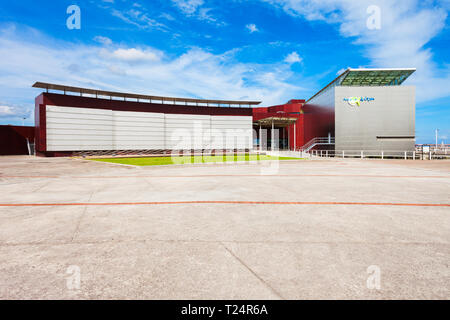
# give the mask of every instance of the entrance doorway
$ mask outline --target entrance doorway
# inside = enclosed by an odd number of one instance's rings
[[[268,117],[270,118],[261,119],[255,122],[254,123],[253,127],[256,133],[256,137],[254,137],[254,148],[265,151],[270,150],[290,150],[290,145],[292,144],[289,140],[289,126],[297,121],[297,118],[283,117]]]

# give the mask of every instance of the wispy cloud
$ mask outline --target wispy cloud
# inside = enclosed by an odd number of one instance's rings
[[[112,44],[112,40],[110,38],[102,36],[96,36],[95,38],[94,36],[94,41],[95,41],[104,45],[110,45]]]
[[[201,0],[172,0],[172,2],[185,16],[194,18],[214,24],[218,26],[224,26],[227,24],[224,22],[219,20],[211,14],[212,8],[207,7],[203,7],[205,1]]]
[[[431,49],[425,46],[444,28],[447,15],[448,0],[434,1],[432,6],[430,1],[408,0],[397,1],[385,0],[323,0],[319,1],[289,0],[264,0],[283,10],[290,15],[303,18],[307,20],[317,20],[338,26],[342,36],[349,38],[351,44],[365,48],[365,54],[371,60],[370,67],[416,67],[417,71],[411,78],[408,83],[417,85],[421,89],[417,91],[417,101],[426,101],[443,97],[450,96],[450,67],[434,63]],[[381,15],[381,29],[376,29],[367,28],[368,6],[378,5]]]
[[[0,119],[19,119],[30,118],[32,111],[29,107],[23,105],[21,106],[8,103],[0,102]]]
[[[159,17],[163,18],[170,21],[174,21],[175,19],[171,14],[167,13],[161,13]]]
[[[148,14],[140,10],[136,9],[132,9],[124,11],[120,11],[116,9],[112,9],[111,14],[114,16],[127,23],[135,26],[141,29],[156,29],[162,31],[166,31],[168,30],[167,26],[159,22],[154,19],[150,18]]]
[[[204,4],[204,0],[172,0],[175,6],[179,8],[183,13],[187,15],[191,15],[195,14],[198,8]]]
[[[36,81],[52,82],[76,86],[90,87],[116,91],[125,91],[146,94],[219,99],[247,99],[262,100],[265,106],[282,103],[293,97],[303,97],[305,89],[291,83],[292,71],[283,61],[271,64],[242,63],[236,60],[236,49],[219,54],[213,54],[201,48],[192,48],[176,56],[148,47],[119,47],[113,43],[109,46],[72,44],[47,37],[32,29],[19,31],[12,28],[0,30],[0,56],[10,56],[8,60],[0,60],[0,96],[9,98],[6,102],[22,99],[27,102],[30,109],[38,91],[30,86]],[[34,33],[33,40],[29,39],[26,34]],[[7,108],[4,113],[9,112]]]

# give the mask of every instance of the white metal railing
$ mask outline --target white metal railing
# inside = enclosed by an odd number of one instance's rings
[[[423,153],[415,151],[389,150],[387,151],[379,150],[311,150],[309,153],[310,156],[315,157],[351,158],[368,159],[405,159],[420,160],[443,159],[450,159],[450,155],[448,155],[430,152],[428,153]]]
[[[304,152],[308,152],[313,148],[318,145],[334,145],[335,143],[335,139],[336,138],[328,136],[330,137],[317,137],[312,139],[300,148],[299,151]]]
[[[424,144],[420,144],[416,145],[416,152],[422,152],[425,146],[429,148],[429,151],[440,154],[444,154],[445,155],[450,154],[450,145],[448,144],[437,144],[439,145],[432,144],[428,144],[422,145]]]

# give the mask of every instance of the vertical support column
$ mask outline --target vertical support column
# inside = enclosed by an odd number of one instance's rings
[[[275,142],[274,135],[275,137],[274,132],[274,122],[272,118],[272,122],[271,137],[271,151],[274,151],[275,150],[274,145],[274,140]]]
[[[294,151],[296,151],[296,120],[294,123]]]
[[[365,158],[364,157],[363,150],[361,150],[361,159]]]
[[[163,133],[164,141],[163,143],[164,153],[167,153],[167,149],[166,134],[166,114],[164,114],[163,127]]]
[[[405,151],[404,154],[404,159],[407,160],[407,151]]]
[[[415,150],[414,152],[413,150],[413,160],[415,160],[416,154]]]
[[[262,132],[261,123],[259,126],[259,151],[262,152],[262,140],[263,142],[262,136]]]
[[[384,151],[382,151],[381,154],[381,158],[383,161],[384,157]]]
[[[288,144],[288,148],[289,152],[291,150],[290,143],[290,125],[288,125],[287,128],[287,136]]]

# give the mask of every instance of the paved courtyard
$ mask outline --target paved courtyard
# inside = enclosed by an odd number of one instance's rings
[[[66,158],[39,158],[16,156],[0,158],[0,299],[7,299],[250,299],[450,299],[450,161],[356,160],[298,160],[277,162],[136,167]]]

